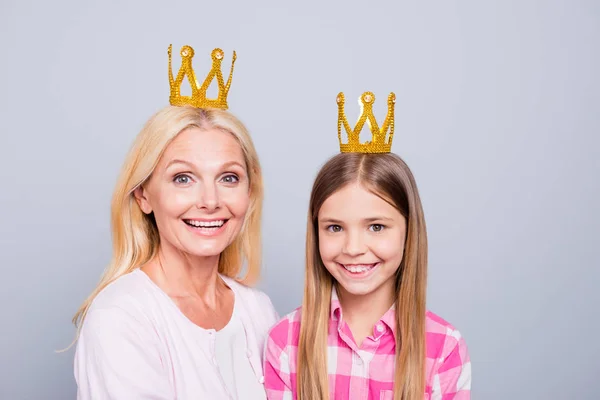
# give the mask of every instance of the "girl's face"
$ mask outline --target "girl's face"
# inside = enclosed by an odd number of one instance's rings
[[[240,231],[250,202],[249,179],[242,150],[234,135],[217,129],[205,130],[191,128],[182,132],[169,144],[149,180],[134,192],[142,211],[147,213],[153,212],[161,239],[161,246],[168,245],[186,254],[201,257],[218,257],[227,246],[231,244]]]
[[[373,300],[380,299],[385,302],[395,297],[395,275],[402,261],[406,234],[406,220],[397,209],[381,198],[356,183],[348,185],[331,195],[323,204],[318,214],[319,250],[324,265],[339,284],[341,298],[352,296],[367,296]]]

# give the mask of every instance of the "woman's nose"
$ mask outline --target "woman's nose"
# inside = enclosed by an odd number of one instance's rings
[[[201,186],[198,196],[198,200],[196,206],[201,209],[205,209],[208,211],[212,211],[218,209],[220,205],[219,194],[217,188],[215,184],[206,184]]]

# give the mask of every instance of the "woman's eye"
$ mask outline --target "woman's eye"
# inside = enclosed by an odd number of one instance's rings
[[[175,183],[185,185],[190,183],[191,182],[191,178],[189,176],[185,175],[177,175],[176,177],[175,175],[174,181]]]
[[[381,232],[384,228],[384,226],[380,224],[374,224],[370,226],[370,229],[375,232]]]
[[[239,182],[239,178],[237,176],[233,175],[227,175],[222,178],[222,180],[223,182],[228,183],[235,183]]]
[[[342,230],[341,226],[337,225],[331,225],[327,227],[327,229],[328,231],[336,233],[336,232],[340,232]]]

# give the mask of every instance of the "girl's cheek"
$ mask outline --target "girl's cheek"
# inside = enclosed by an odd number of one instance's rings
[[[326,261],[334,257],[340,252],[335,250],[339,247],[335,240],[333,240],[330,238],[325,238],[321,237],[319,240],[319,247],[320,253],[322,258]]]

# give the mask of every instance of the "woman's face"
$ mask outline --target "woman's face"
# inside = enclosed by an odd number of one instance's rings
[[[153,213],[161,239],[161,245],[169,245],[189,255],[200,257],[218,257],[225,248],[232,243],[241,230],[250,201],[250,189],[249,178],[243,152],[239,143],[232,134],[218,129],[202,130],[198,128],[189,128],[180,133],[167,147],[153,173],[147,182],[135,191],[135,196],[142,211],[148,214]]]

